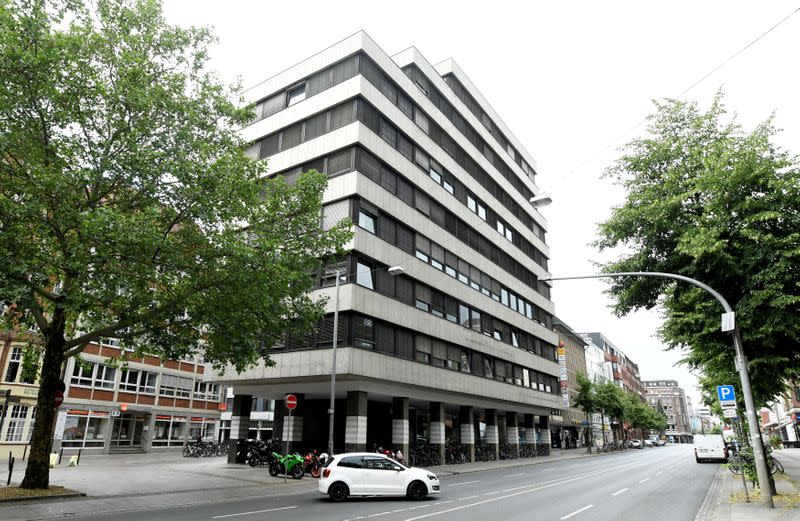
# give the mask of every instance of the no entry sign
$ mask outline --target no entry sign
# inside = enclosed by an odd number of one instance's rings
[[[294,410],[297,406],[298,401],[296,396],[293,394],[289,394],[285,396],[285,402],[286,408],[290,410]]]

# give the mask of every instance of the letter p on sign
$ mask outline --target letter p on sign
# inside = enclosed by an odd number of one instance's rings
[[[735,400],[734,387],[731,385],[725,385],[719,386],[717,388],[718,397],[721,405],[731,404],[735,404]]]

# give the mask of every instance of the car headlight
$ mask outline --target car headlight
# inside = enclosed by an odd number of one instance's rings
[[[428,479],[431,480],[437,480],[437,477],[434,475],[429,475],[431,474],[427,475]]]

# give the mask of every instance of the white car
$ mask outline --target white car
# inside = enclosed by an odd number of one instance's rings
[[[726,462],[728,458],[728,451],[723,436],[719,434],[712,435],[694,434],[694,452],[696,460],[699,464],[702,461],[713,461]]]
[[[333,456],[325,466],[318,483],[319,492],[330,496],[333,501],[342,501],[351,496],[407,496],[416,500],[424,499],[427,495],[439,493],[440,484],[437,476],[428,470],[403,465],[391,458],[375,453],[344,453]]]

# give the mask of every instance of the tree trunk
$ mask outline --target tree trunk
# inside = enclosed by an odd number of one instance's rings
[[[55,395],[61,376],[61,370],[64,359],[64,346],[66,342],[64,336],[64,313],[57,310],[50,328],[46,335],[45,349],[41,372],[39,392],[37,402],[33,436],[30,444],[31,448],[29,458],[21,488],[34,489],[43,489],[49,487],[49,456],[52,448],[54,423],[56,414]]]
[[[603,448],[605,450],[606,443],[605,430],[604,414],[601,411],[601,433]]]

